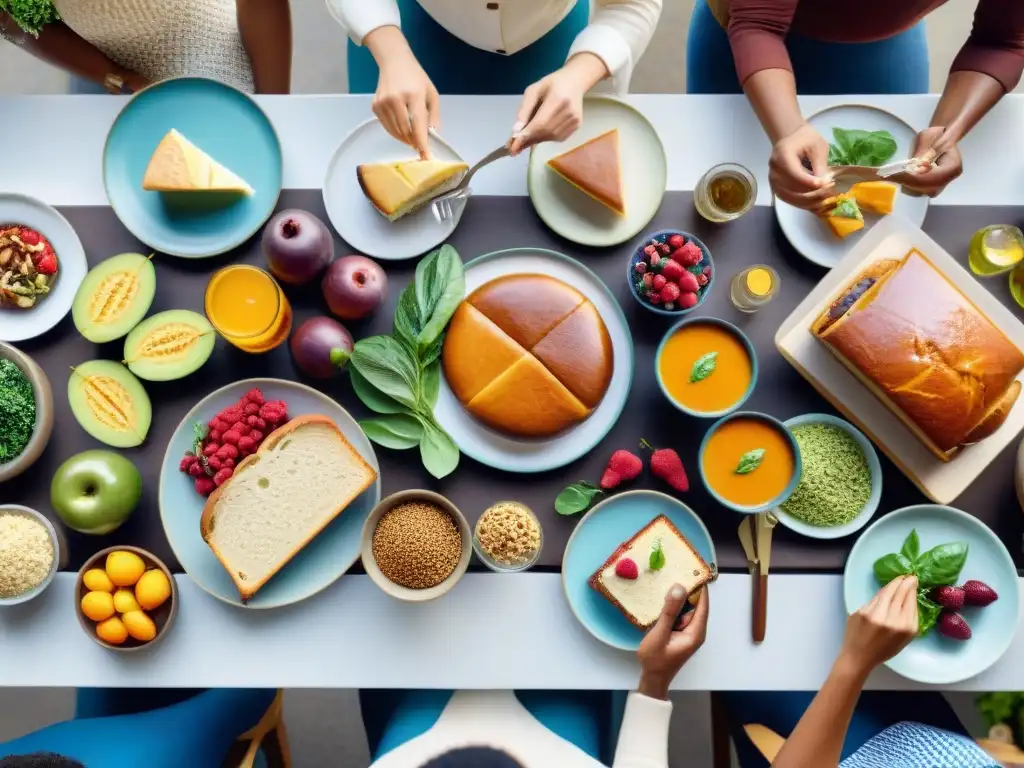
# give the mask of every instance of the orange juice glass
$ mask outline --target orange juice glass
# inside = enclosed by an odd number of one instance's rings
[[[248,265],[232,265],[221,269],[210,278],[205,295],[205,311],[208,318],[219,333],[232,344],[245,352],[260,353],[273,349],[287,338],[292,328],[292,309],[280,286],[267,271]]]

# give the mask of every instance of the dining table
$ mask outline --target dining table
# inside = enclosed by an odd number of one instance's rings
[[[695,465],[698,447],[709,423],[672,409],[658,388],[653,355],[671,322],[638,306],[626,282],[626,263],[644,234],[614,247],[578,246],[548,229],[533,208],[527,185],[528,153],[491,164],[472,179],[473,194],[450,242],[465,260],[516,246],[543,248],[570,255],[597,273],[619,301],[633,334],[635,374],[624,413],[597,447],[576,461],[538,474],[522,474],[491,468],[464,457],[456,473],[437,481],[421,467],[417,452],[377,449],[383,495],[413,487],[438,491],[452,500],[473,523],[490,503],[517,498],[538,513],[546,540],[538,565],[526,573],[494,574],[478,563],[444,598],[420,604],[398,602],[379,589],[357,565],[324,591],[300,603],[270,610],[246,610],[212,598],[182,570],[163,532],[156,490],[167,441],[186,413],[209,392],[234,380],[255,377],[294,379],[320,388],[358,418],[367,414],[343,374],[330,382],[310,382],[295,366],[285,345],[265,355],[245,355],[221,343],[210,362],[196,375],[152,387],[153,422],[147,444],[130,452],[143,477],[143,500],[129,522],[107,537],[88,536],[65,529],[60,573],[40,598],[0,611],[0,686],[544,689],[629,689],[637,683],[636,656],[601,644],[576,620],[565,595],[560,563],[578,517],[557,515],[552,502],[560,489],[579,480],[596,481],[613,450],[647,443],[678,448],[694,487],[679,497],[701,517],[715,542],[719,575],[709,590],[710,614],[706,643],[672,683],[679,690],[817,690],[822,684],[841,644],[847,617],[843,599],[843,565],[857,535],[829,541],[804,538],[780,526],[774,532],[764,642],[751,641],[751,579],[737,533],[740,516],[718,505],[700,485]],[[768,179],[769,142],[743,96],[656,95],[623,97],[649,120],[660,137],[668,164],[665,197],[645,232],[677,228],[697,235],[714,254],[717,284],[696,313],[736,323],[751,339],[761,368],[756,389],[745,407],[781,418],[836,411],[778,353],[773,339],[779,326],[826,272],[791,247],[776,222]],[[118,220],[108,203],[102,164],[106,136],[129,96],[0,96],[0,113],[16,118],[0,121],[0,191],[26,194],[56,207],[76,229],[91,265],[118,252],[149,252]],[[179,591],[176,623],[159,645],[143,653],[113,654],[91,641],[78,625],[74,598],[76,571],[96,550],[121,544],[145,547],[170,565]],[[1024,162],[1017,148],[1024,133],[1024,96],[1008,95],[961,143],[965,173],[931,203],[923,229],[964,265],[971,237],[983,225],[1024,223]],[[276,131],[283,154],[283,189],[277,208],[304,208],[327,220],[321,189],[333,154],[347,134],[371,116],[369,96],[255,96]],[[49,500],[50,476],[70,455],[99,445],[74,422],[64,391],[68,368],[96,354],[77,333],[69,316],[51,331],[16,346],[37,360],[54,385],[55,429],[45,454],[28,473],[0,485],[0,503],[25,504],[57,521]],[[1015,493],[1016,438],[952,505],[975,516],[996,532],[1024,574],[1024,516]],[[513,122],[518,99],[504,96],[444,96],[443,137],[470,165],[503,142]],[[207,261],[158,256],[161,272],[154,309],[202,309],[202,292],[210,271],[230,261],[263,263],[258,235],[231,253]],[[723,161],[745,165],[757,179],[756,204],[745,216],[725,224],[708,223],[694,210],[693,191],[704,172]],[[928,126],[937,95],[801,97],[805,115],[838,104],[864,104],[887,110],[916,127]],[[728,279],[753,263],[769,264],[781,278],[775,301],[755,314],[743,315],[729,301]],[[1012,649],[985,672],[949,688],[953,690],[1024,690],[1024,631],[1019,626]],[[413,276],[416,260],[382,261],[390,282],[389,300],[373,319],[350,326],[356,337],[388,331],[397,295]],[[883,455],[884,486],[878,515],[929,500]],[[881,667],[868,680],[868,689],[924,688]],[[1003,279],[984,284],[1021,317]],[[322,312],[312,299],[296,303],[296,322]],[[634,487],[670,490],[647,477]],[[335,232],[338,253],[351,251]]]

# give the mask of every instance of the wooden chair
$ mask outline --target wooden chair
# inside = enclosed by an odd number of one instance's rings
[[[233,768],[253,768],[257,756],[262,749],[268,768],[292,768],[292,763],[283,714],[283,691],[279,690],[273,701],[257,724],[251,729],[240,736],[224,765]]]

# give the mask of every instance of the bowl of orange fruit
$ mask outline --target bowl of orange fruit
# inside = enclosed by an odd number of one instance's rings
[[[176,614],[178,595],[174,579],[165,564],[153,554],[137,547],[118,546],[105,549],[92,556],[79,571],[75,588],[76,613],[83,629],[95,642],[108,649],[121,652],[129,652],[151,647],[165,635],[173,623]]]

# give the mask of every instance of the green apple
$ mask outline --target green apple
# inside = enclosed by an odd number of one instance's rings
[[[71,457],[56,471],[51,486],[51,504],[63,522],[70,528],[82,533],[100,535],[112,532],[128,518],[139,502],[142,491],[141,474],[130,460],[114,452],[103,450],[89,450]]]

